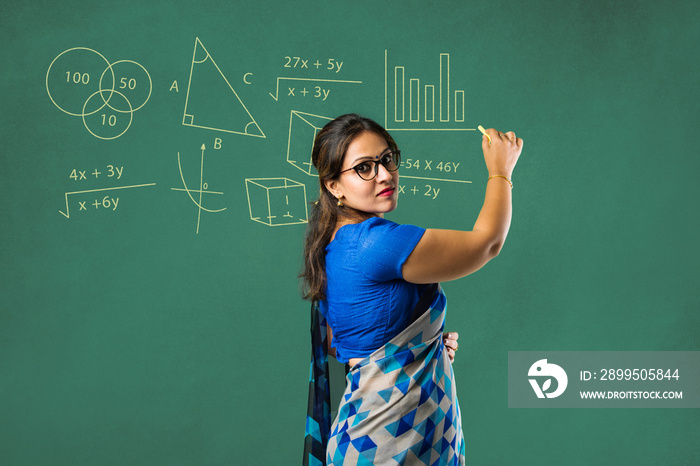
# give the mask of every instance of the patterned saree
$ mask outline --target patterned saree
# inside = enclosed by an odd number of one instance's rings
[[[433,285],[426,291],[428,300],[421,298],[411,323],[406,329],[381,348],[350,369],[346,377],[346,386],[334,423],[330,423],[330,395],[326,338],[326,322],[317,305],[312,305],[312,354],[309,397],[309,409],[307,418],[304,457],[304,465],[463,465],[465,461],[463,436],[452,368],[442,338],[446,307],[446,299],[439,285]]]

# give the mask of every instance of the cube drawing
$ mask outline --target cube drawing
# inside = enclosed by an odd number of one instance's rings
[[[257,179],[246,179],[246,188],[251,220],[259,222],[269,226],[303,224],[308,222],[308,216],[305,185],[287,178],[259,178]]]
[[[292,110],[290,117],[290,123],[287,156],[287,161],[300,170],[309,175],[318,176],[313,166],[311,157],[314,140],[318,132],[332,119],[330,118],[310,114]]]

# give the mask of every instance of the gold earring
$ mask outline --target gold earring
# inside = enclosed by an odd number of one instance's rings
[[[338,207],[343,207],[344,205],[340,199],[338,199],[337,204]]]

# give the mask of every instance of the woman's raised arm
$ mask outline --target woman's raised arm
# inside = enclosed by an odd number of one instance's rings
[[[512,132],[504,133],[490,128],[487,132],[491,140],[485,134],[482,139],[482,147],[489,176],[483,206],[472,230],[468,231],[428,229],[404,264],[402,271],[404,280],[414,283],[431,283],[448,281],[463,277],[479,269],[499,253],[507,235],[510,226],[512,209],[512,186],[510,181],[513,170],[522,151],[523,141]]]

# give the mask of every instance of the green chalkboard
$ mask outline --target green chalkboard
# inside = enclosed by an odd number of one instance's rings
[[[698,413],[693,409],[516,409],[508,407],[508,351],[700,351],[698,215],[700,158],[698,151],[700,10],[691,1],[550,2],[369,1],[75,2],[4,2],[1,18],[2,59],[0,277],[0,463],[8,465],[292,465],[301,463],[310,352],[309,305],[300,298],[298,279],[308,207],[319,191],[309,158],[314,133],[333,117],[352,111],[366,115],[388,127],[402,150],[400,207],[386,218],[425,227],[470,229],[480,209],[487,178],[477,125],[515,131],[526,143],[514,176],[514,218],[507,242],[500,256],[471,277],[444,284],[449,304],[447,328],[460,332],[460,350],[454,365],[470,464],[697,464],[700,460]]]

